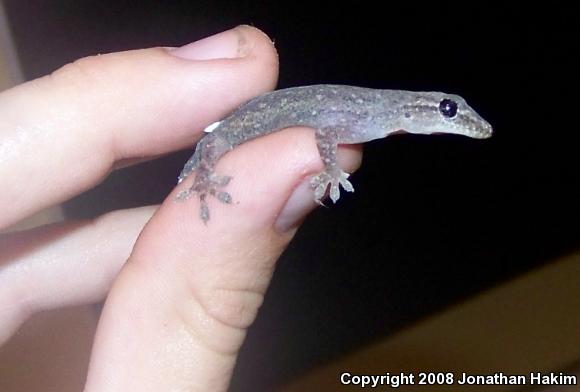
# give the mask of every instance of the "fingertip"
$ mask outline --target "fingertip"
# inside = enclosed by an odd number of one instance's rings
[[[260,55],[266,58],[269,58],[271,62],[275,65],[277,70],[279,59],[277,51],[276,49],[274,41],[263,31],[253,26],[244,24],[237,26],[235,30],[239,31],[243,35],[246,46],[249,50],[245,53],[250,54]]]
[[[306,219],[307,215],[320,205],[324,206],[323,202],[316,202],[315,192],[310,182],[311,177],[309,176],[301,181],[293,190],[278,214],[277,213],[274,228],[280,234],[288,233],[293,234],[303,222]],[[353,173],[359,168],[362,162],[362,145],[344,145],[339,147],[337,154],[338,165],[348,173]],[[341,193],[346,192],[353,192],[351,187],[349,191],[343,187]]]
[[[236,27],[187,44],[177,48],[167,48],[168,53],[181,59],[198,61],[219,60],[241,60],[251,62],[263,67],[259,74],[266,90],[274,88],[276,84],[278,76],[278,68],[279,64],[278,55],[273,42],[266,33],[255,27],[247,25],[240,25]]]
[[[247,25],[239,25],[231,31],[236,32],[238,39],[238,43],[239,59],[252,64],[256,69],[257,80],[252,81],[254,84],[258,83],[265,93],[275,88],[278,81],[279,61],[279,57],[273,41],[265,32],[253,26]]]
[[[179,57],[189,60],[206,60],[243,58],[253,54],[259,56],[271,56],[277,60],[277,56],[273,42],[264,32],[252,26],[246,25],[240,25],[238,26],[190,43],[177,48],[169,48],[169,52],[173,55]]]
[[[359,169],[362,163],[363,153],[362,155],[363,148],[363,144],[349,144],[347,145],[339,145],[337,153],[337,160],[340,167],[347,172],[352,173]]]

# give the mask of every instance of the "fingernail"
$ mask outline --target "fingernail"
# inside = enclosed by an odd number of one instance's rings
[[[295,228],[303,221],[307,214],[313,210],[318,204],[314,201],[313,192],[308,179],[305,179],[298,187],[297,186],[280,213],[274,225],[275,230],[281,233],[286,232]]]
[[[191,60],[231,59],[243,57],[247,55],[251,49],[244,30],[250,27],[242,26],[237,27],[217,34],[186,45],[181,47],[170,50],[170,53],[178,57]]]

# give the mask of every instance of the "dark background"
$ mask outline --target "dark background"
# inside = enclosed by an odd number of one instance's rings
[[[177,46],[246,22],[262,29],[276,42],[281,64],[279,88],[316,83],[338,83],[380,88],[444,91],[461,95],[495,127],[494,138],[482,141],[453,136],[397,136],[367,144],[362,168],[352,178],[357,193],[344,195],[338,206],[313,212],[280,261],[265,302],[243,348],[232,386],[232,391],[265,391],[285,382],[316,365],[384,337],[413,322],[580,247],[579,210],[578,93],[572,94],[579,68],[571,58],[578,49],[576,15],[571,9],[515,4],[495,7],[439,2],[426,6],[416,2],[390,2],[381,8],[366,2],[335,3],[176,1],[15,1],[5,1],[26,76],[30,79],[50,72],[69,61],[85,55],[152,46]],[[114,173],[103,184],[66,204],[69,217],[93,216],[108,210],[160,202],[175,184],[175,179],[190,150]]]

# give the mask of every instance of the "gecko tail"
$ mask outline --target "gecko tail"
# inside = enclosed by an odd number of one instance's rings
[[[186,163],[180,174],[179,173],[177,184],[181,183],[186,178],[195,170],[198,168],[200,160],[200,152],[202,140],[196,147],[194,154],[191,157]],[[221,125],[222,121],[217,121],[207,126],[203,131],[205,134],[211,133],[215,130]]]
[[[200,159],[199,156],[198,149],[196,146],[196,149],[194,153],[190,158],[185,164],[181,172],[178,177],[177,184],[179,184],[185,180],[192,172],[198,168]]]

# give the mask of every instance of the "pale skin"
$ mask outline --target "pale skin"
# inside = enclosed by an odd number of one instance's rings
[[[114,211],[88,222],[65,222],[32,231],[0,236],[0,344],[5,343],[29,315],[38,311],[106,300],[93,346],[85,391],[226,391],[241,344],[258,311],[278,257],[290,241],[303,217],[316,206],[308,179],[323,168],[311,128],[291,128],[248,142],[223,157],[217,167],[235,178],[228,187],[236,196],[236,208],[210,200],[213,219],[207,226],[198,218],[199,202],[177,203],[174,197],[188,185],[180,183],[161,205],[128,210]],[[257,29],[243,26],[179,49],[155,48],[90,57],[66,66],[51,75],[0,93],[0,228],[4,228],[44,208],[66,200],[95,186],[115,168],[186,148],[201,137],[202,130],[248,100],[275,87],[278,69],[277,54],[269,39]],[[350,173],[360,165],[360,148],[352,147],[339,149],[339,165]]]

